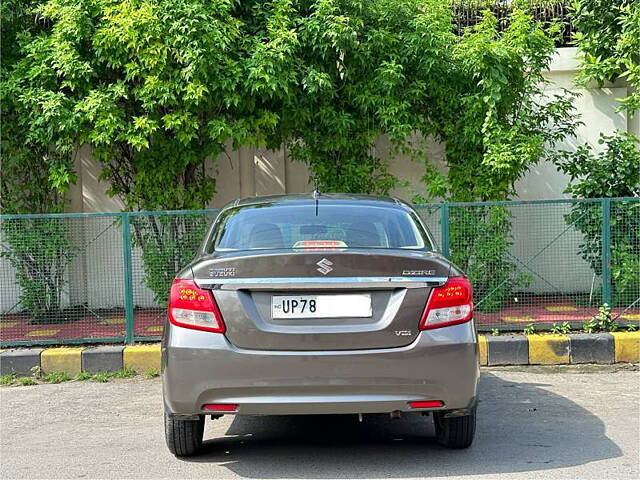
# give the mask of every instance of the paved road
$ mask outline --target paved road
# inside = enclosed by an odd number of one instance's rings
[[[161,386],[159,381],[137,379],[100,384],[79,382],[28,387],[7,387],[0,389],[0,478],[271,478],[346,478],[367,479],[380,478],[597,479],[640,478],[640,376],[636,371],[608,371],[596,373],[540,373],[500,370],[484,370],[481,385],[482,399],[476,443],[467,451],[447,451],[435,445],[430,417],[408,416],[396,421],[380,414],[358,424],[357,417],[228,417],[206,424],[204,455],[190,460],[179,460],[171,456],[164,445],[161,415]]]

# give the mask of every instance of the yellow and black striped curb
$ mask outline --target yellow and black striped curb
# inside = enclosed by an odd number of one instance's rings
[[[594,363],[598,364],[625,363],[640,363],[640,332],[615,332],[609,333],[585,334],[587,333],[567,334],[515,335],[493,336],[479,336],[480,354],[480,365],[549,365]]]
[[[64,347],[43,349],[37,348],[7,350],[0,352],[0,375],[13,374],[23,376],[28,376],[32,375],[34,367],[39,367],[43,374],[55,372],[64,372],[70,375],[76,375],[82,371],[92,373],[113,372],[126,368],[142,373],[152,370],[160,372],[160,344],[149,344],[147,345],[120,346],[77,347],[73,348]]]
[[[479,335],[480,365],[548,365],[594,363],[602,364],[619,363],[640,363],[640,332],[616,332],[614,333],[581,334],[506,335],[498,336]],[[141,373],[151,370],[160,371],[160,344],[149,344],[148,345],[120,346],[37,348],[6,350],[0,352],[0,374],[31,375],[33,367],[39,367],[42,373],[64,372],[70,375],[75,375],[82,371],[91,373],[112,372],[127,368]]]

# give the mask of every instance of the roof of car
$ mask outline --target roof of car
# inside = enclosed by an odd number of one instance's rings
[[[275,205],[298,204],[311,204],[318,200],[319,202],[335,204],[344,203],[374,206],[381,206],[407,208],[408,204],[394,197],[359,194],[325,193],[312,192],[310,193],[248,197],[236,200],[227,204],[223,209],[253,205],[263,205],[268,204]]]

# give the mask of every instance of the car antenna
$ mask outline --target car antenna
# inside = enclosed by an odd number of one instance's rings
[[[320,194],[320,193],[317,188],[315,189],[314,190],[312,195],[315,200],[315,215],[318,216],[318,210],[319,202],[318,198]]]

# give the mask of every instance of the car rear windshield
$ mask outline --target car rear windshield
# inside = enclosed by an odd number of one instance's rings
[[[324,205],[320,203],[317,209],[315,204],[293,205],[258,205],[233,208],[224,211],[216,223],[215,230],[209,244],[209,250],[225,251],[236,250],[310,248],[375,248],[432,250],[428,236],[414,214],[403,209],[373,206],[351,205]]]

